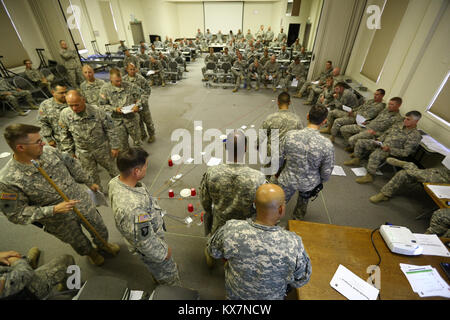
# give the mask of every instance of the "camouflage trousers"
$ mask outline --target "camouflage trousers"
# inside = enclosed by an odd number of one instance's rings
[[[233,74],[235,81],[235,88],[239,88],[241,84],[241,81],[246,78],[246,77],[243,72],[240,72],[232,69],[231,72]]]
[[[335,118],[334,123],[332,123],[331,131],[331,135],[333,136],[337,136],[339,134],[341,127],[348,125],[355,124],[356,121],[354,117],[351,117],[347,115],[346,115],[342,117]],[[339,111],[341,110],[337,110],[335,111]],[[336,110],[331,111],[332,112]]]
[[[21,90],[23,91],[11,91],[11,95],[2,95],[0,96],[2,100],[5,100],[12,105],[14,109],[19,110],[20,110],[19,99],[21,98],[25,98],[26,102],[29,104],[34,104],[34,102],[31,94],[30,91],[26,90]]]
[[[336,109],[334,109],[328,112],[327,121],[327,126],[333,128],[335,120],[337,119],[346,117],[348,114],[348,113],[342,110]],[[339,127],[337,127],[337,130],[339,130]],[[335,136],[338,134],[336,133],[334,136]],[[333,132],[336,132],[336,128],[335,131]]]
[[[390,155],[389,152],[384,151],[375,144],[374,140],[368,139],[361,139],[356,142],[354,153],[354,157],[362,159],[366,154],[370,153],[368,162],[367,167],[367,172],[373,175],[375,174],[380,164]]]
[[[67,79],[72,87],[74,88],[78,88],[80,84],[84,81],[84,78],[81,71],[81,68],[77,68],[75,69],[67,69]]]
[[[154,82],[160,81],[158,82],[163,83],[165,82],[165,75],[163,70],[160,70],[160,71],[156,73],[149,76],[149,79]]]
[[[313,85],[312,81],[307,81],[305,82],[304,82],[299,91],[299,93],[303,95],[304,92],[305,94],[305,92],[309,94],[309,91],[310,89]]]
[[[142,146],[141,137],[142,139],[140,125],[139,120],[140,122],[140,117],[138,113],[133,113],[132,115],[126,116],[119,118],[114,118],[114,126],[117,131],[117,134],[119,141],[120,148],[119,146],[120,151],[125,151],[129,149],[129,136],[133,141],[134,146],[138,147]]]
[[[147,132],[150,137],[155,135],[155,130],[154,125],[148,103],[143,103],[142,105],[143,109],[139,112],[139,116],[140,120],[139,120],[141,135],[142,141],[146,136],[146,132],[145,127],[147,128]]]
[[[81,151],[77,150],[76,155],[79,160],[89,176],[93,177],[94,181],[97,185],[101,186],[101,182],[99,174],[98,165],[102,166],[103,168],[107,170],[111,178],[112,178],[120,174],[115,163],[114,159],[111,154],[110,147],[108,143],[106,143],[100,146],[96,146],[96,150],[83,150]]]
[[[302,198],[299,193],[297,200],[293,213],[293,215],[294,219],[299,220],[303,220],[307,212],[307,208],[309,200],[309,199]],[[281,183],[278,179],[274,178],[272,178],[270,182],[273,183],[277,184],[284,190],[285,194],[285,203],[287,204],[290,200],[293,195],[299,190],[291,185],[290,185],[283,183]]]
[[[344,139],[351,147],[355,147],[356,143],[359,139],[375,139],[373,138],[377,137],[371,134],[364,128],[356,124],[352,124],[350,125],[345,125],[341,127],[340,131]]]
[[[391,197],[398,191],[406,186],[420,185],[418,184],[426,182],[435,183],[446,183],[445,178],[440,175],[438,170],[434,168],[424,169],[419,169],[414,163],[409,163],[404,165],[404,169],[397,172],[391,179],[387,184],[382,187],[381,191],[385,196]]]
[[[271,74],[273,73],[268,73],[269,77],[270,75],[272,76],[272,80],[266,79],[265,74],[263,77],[263,83],[266,85],[271,83],[274,89],[275,88],[279,85],[279,84],[281,80],[281,74],[279,71],[278,73]]]
[[[292,82],[296,77],[292,75],[289,75],[285,77],[284,81],[283,88],[288,88],[290,87]],[[299,77],[299,79],[296,87],[295,88],[296,91],[300,90],[303,85],[304,84],[306,80],[305,77]]]
[[[249,72],[247,75],[247,86],[251,88],[251,82],[252,80],[255,81],[256,85],[256,89],[257,88],[259,89],[261,85],[261,79],[262,75],[255,76]]]
[[[172,256],[167,260],[162,261],[164,262],[157,262],[153,261],[148,258],[142,253],[138,252],[142,260],[148,269],[159,284],[164,285],[177,286],[181,286],[181,284],[179,276],[178,267],[174,260]]]
[[[314,102],[319,95],[323,92],[323,88],[318,85],[312,85],[310,88],[309,93],[307,98],[307,102],[311,102],[310,103]]]
[[[83,222],[77,215],[75,212],[71,211],[71,212],[60,215],[52,221],[44,223],[44,231],[55,236],[62,241],[72,246],[72,247],[79,255],[84,256],[89,254],[93,249],[91,242],[84,233],[82,229]],[[97,211],[92,202],[90,202],[89,206],[83,205],[77,205],[77,207],[86,219],[89,222],[105,241],[108,241],[108,231],[99,212]],[[96,238],[94,233],[86,227],[85,228],[93,238],[93,242],[99,247],[103,247],[102,242]]]
[[[66,273],[68,266],[75,265],[75,261],[73,257],[69,255],[63,255],[53,259],[49,262],[38,268],[34,271],[34,275],[30,282],[27,286],[27,289],[39,299],[43,299],[51,293],[54,286],[58,284],[66,281],[68,274]]]
[[[450,237],[450,208],[445,208],[437,210],[436,210],[433,214],[430,221],[430,225],[426,232],[427,233],[431,234],[435,234],[441,237],[446,237],[446,238]]]

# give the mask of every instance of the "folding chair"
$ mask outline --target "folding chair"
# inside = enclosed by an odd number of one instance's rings
[[[49,96],[39,87],[34,86],[31,82],[24,78],[20,76],[16,76],[13,78],[13,82],[14,86],[23,90],[27,90],[31,92],[32,95],[36,93],[42,93],[45,98],[49,98]]]
[[[62,65],[61,64],[57,64],[55,68],[55,72],[56,70],[58,80],[59,80],[66,83],[68,86],[72,86],[71,85],[67,78],[68,77],[68,73],[66,68]]]
[[[168,69],[166,72],[167,75],[171,78],[172,82],[176,82],[177,79],[178,81],[179,73],[178,66],[177,62],[173,61],[170,61],[168,65]]]

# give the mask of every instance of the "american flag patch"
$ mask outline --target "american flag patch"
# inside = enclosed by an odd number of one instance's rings
[[[146,222],[150,220],[150,215],[146,214],[142,214],[138,216],[138,223]]]
[[[4,200],[17,200],[17,193],[1,193],[1,199]]]

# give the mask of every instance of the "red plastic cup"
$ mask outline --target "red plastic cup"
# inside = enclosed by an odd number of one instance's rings
[[[194,208],[192,204],[188,204],[188,212],[193,212]]]
[[[195,188],[191,188],[191,196],[196,196],[196,192]]]
[[[172,159],[170,159],[168,160],[168,164],[171,168],[173,166],[173,162]]]
[[[174,192],[171,188],[169,191],[169,197],[172,198],[174,197]]]

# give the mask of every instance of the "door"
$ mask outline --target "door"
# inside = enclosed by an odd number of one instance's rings
[[[139,45],[140,41],[145,41],[144,34],[141,22],[130,22],[131,30],[133,38],[134,44],[135,45]]]
[[[289,24],[288,36],[287,41],[287,46],[291,46],[296,40],[298,37],[300,30],[300,24]]]
[[[302,46],[305,47],[306,50],[308,50],[308,45],[311,29],[311,23],[307,23],[305,27],[305,33],[303,39]]]

